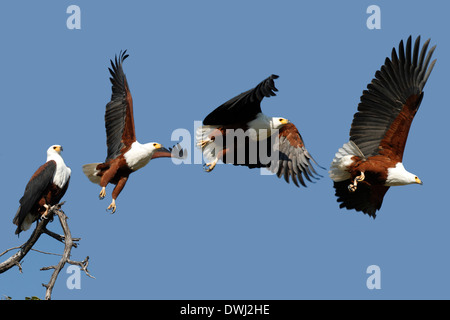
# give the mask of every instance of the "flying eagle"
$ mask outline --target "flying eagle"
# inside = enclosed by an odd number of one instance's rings
[[[306,187],[304,178],[312,183],[311,178],[318,179],[319,175],[315,170],[311,162],[318,165],[309,153],[297,128],[287,119],[280,117],[269,117],[262,113],[260,104],[264,97],[275,96],[276,89],[274,81],[278,76],[273,74],[254,88],[242,93],[221,105],[209,114],[203,121],[203,125],[196,130],[197,147],[201,148],[205,159],[210,162],[205,164],[204,169],[208,172],[212,171],[219,160],[229,164],[246,166],[250,168],[266,168],[275,173],[279,178],[283,177],[289,184],[289,177],[298,188],[300,184]]]
[[[404,48],[403,39],[400,43],[398,55],[394,47],[390,60],[386,57],[385,64],[375,73],[375,77],[363,93],[358,107],[358,111],[354,116],[350,132],[350,141],[340,148],[332,162],[329,174],[333,181],[340,208],[355,209],[375,218],[377,210],[381,208],[383,198],[390,186],[396,186],[423,183],[416,175],[406,171],[402,162],[405,145],[411,124],[423,98],[423,89],[435,64],[436,59],[429,65],[435,46],[427,52],[430,40],[426,41],[420,51],[420,36],[416,39],[412,50],[412,41],[410,35]]]
[[[14,218],[13,223],[18,226],[14,234],[18,234],[22,231],[25,231],[29,229],[32,223],[41,217],[46,218],[50,207],[58,203],[67,191],[71,174],[71,169],[65,165],[64,161],[60,154],[63,149],[60,145],[54,145],[47,149],[47,160],[33,175],[26,186],[23,196],[19,201],[20,205]]]
[[[109,71],[111,75],[112,91],[111,101],[106,105],[105,122],[107,141],[107,156],[104,163],[93,163],[84,165],[82,170],[90,181],[101,186],[101,191],[98,198],[103,199],[106,195],[106,186],[111,183],[116,185],[112,193],[112,201],[106,210],[112,210],[113,214],[116,210],[116,199],[124,187],[131,173],[136,171],[148,164],[150,160],[157,158],[165,157],[186,158],[186,151],[177,144],[174,148],[166,149],[159,143],[154,142],[143,144],[139,143],[136,139],[133,111],[133,103],[127,80],[122,67],[124,61],[128,56],[125,51],[119,54],[119,59],[116,55],[114,63],[111,59],[111,67]]]

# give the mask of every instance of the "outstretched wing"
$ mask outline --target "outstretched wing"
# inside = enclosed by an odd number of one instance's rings
[[[315,170],[311,162],[312,162],[319,166],[306,149],[302,138],[297,128],[292,123],[288,123],[279,130],[279,160],[272,161],[269,170],[277,174],[279,178],[284,177],[285,181],[289,183],[289,176],[295,185],[299,188],[299,181],[302,186],[306,186],[304,178],[309,181],[312,182],[311,178],[317,179],[321,177]]]
[[[111,75],[112,91],[111,101],[106,105],[105,120],[105,124],[107,140],[107,157],[105,162],[115,158],[121,154],[121,150],[125,148],[130,148],[132,143],[136,141],[132,97],[128,85],[127,80],[122,67],[124,61],[128,56],[125,49],[124,53],[120,52],[119,57],[116,56],[114,62],[111,59],[111,67],[109,71]]]
[[[49,186],[52,182],[56,169],[56,162],[52,160],[42,165],[33,175],[26,186],[24,193],[22,197],[19,201],[20,205],[16,214],[12,222],[18,226],[16,233],[17,234],[25,218],[36,203],[42,196],[44,192]]]
[[[278,91],[275,86],[274,81],[279,76],[271,74],[271,76],[264,80],[252,89],[242,93],[226,102],[218,107],[205,118],[203,122],[204,125],[230,125],[248,122],[255,119],[256,115],[261,112],[260,103],[264,97],[276,96],[275,92]]]
[[[400,43],[398,56],[394,47],[392,51],[391,59],[386,58],[385,63],[380,70],[376,72],[375,77],[363,93],[357,112],[354,117],[350,132],[350,138],[359,148],[367,158],[378,154],[387,156],[394,160],[401,162],[411,123],[419,107],[423,97],[423,89],[434,66],[436,59],[429,65],[435,46],[426,53],[430,40],[425,41],[419,56],[420,42],[420,35],[416,40],[412,52],[411,35],[407,41],[405,50],[402,39]]]
[[[186,149],[182,149],[180,144],[178,144],[168,149],[164,148],[157,149],[153,154],[151,159],[166,157],[170,157],[180,159],[185,159],[187,156],[187,151]]]

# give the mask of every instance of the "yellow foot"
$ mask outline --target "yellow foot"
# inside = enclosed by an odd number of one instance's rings
[[[364,172],[361,172],[360,176],[358,176],[355,178],[355,182],[360,182],[364,180],[365,179],[365,175]]]
[[[104,187],[103,186],[99,195],[99,199],[101,200],[105,198],[106,194],[106,188]]]
[[[349,192],[355,192],[357,189],[357,184],[365,179],[365,175],[364,172],[361,172],[361,174],[359,176],[355,177],[353,184],[350,184],[348,187]]]
[[[116,209],[116,206],[114,198],[111,203],[108,207],[107,210],[112,210],[111,212],[112,214],[115,213]]]
[[[211,172],[213,170],[217,163],[217,160],[214,160],[214,161],[210,163],[206,163],[204,166],[204,170],[207,172]]]
[[[48,217],[47,217],[50,207],[49,205],[45,204],[43,205],[46,210],[45,211],[41,216],[41,219],[48,219]]]
[[[211,140],[209,139],[207,140],[202,140],[197,143],[197,146],[203,149]]]

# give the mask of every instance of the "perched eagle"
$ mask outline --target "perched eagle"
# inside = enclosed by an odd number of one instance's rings
[[[20,205],[14,218],[13,223],[18,226],[14,234],[18,234],[22,231],[28,230],[33,222],[41,217],[46,218],[49,208],[59,202],[66,192],[68,187],[71,174],[71,169],[65,165],[64,161],[60,154],[63,149],[60,145],[53,145],[47,151],[47,160],[33,175],[26,186],[24,193],[20,201]]]
[[[306,186],[304,179],[311,181],[311,177],[317,179],[318,175],[311,162],[317,164],[307,150],[300,134],[294,124],[282,117],[269,117],[262,113],[260,104],[264,97],[275,96],[276,89],[274,81],[278,76],[272,75],[252,89],[242,93],[221,105],[208,115],[203,121],[203,125],[198,128],[196,134],[197,146],[202,149],[205,160],[210,161],[204,165],[205,171],[209,172],[213,170],[219,160],[235,165],[242,165],[251,168],[267,168],[279,177],[283,177],[289,184],[289,176],[296,186],[302,185]]]
[[[107,141],[107,156],[104,163],[93,163],[84,165],[82,170],[90,181],[101,186],[101,191],[99,197],[102,200],[106,195],[106,186],[111,183],[116,185],[112,193],[112,201],[106,210],[112,210],[113,214],[116,210],[116,199],[124,187],[130,174],[142,168],[155,158],[167,157],[186,158],[186,152],[178,144],[173,148],[168,149],[164,148],[161,144],[154,142],[142,144],[136,140],[133,111],[133,103],[127,80],[122,67],[124,61],[128,56],[125,51],[120,53],[119,58],[115,57],[115,61],[111,61],[111,67],[109,71],[111,75],[112,91],[111,101],[106,105],[105,122]]]
[[[435,46],[427,52],[430,40],[426,41],[420,50],[420,35],[415,41],[413,49],[410,35],[404,48],[403,39],[400,43],[398,55],[394,47],[390,60],[386,57],[385,64],[375,73],[375,77],[363,93],[351,126],[350,135],[350,141],[340,148],[332,162],[329,174],[333,181],[340,208],[355,209],[375,218],[377,210],[381,208],[383,198],[389,187],[412,184],[423,184],[419,178],[405,169],[402,161],[404,149],[411,124],[423,98],[423,89],[436,61],[430,62]]]

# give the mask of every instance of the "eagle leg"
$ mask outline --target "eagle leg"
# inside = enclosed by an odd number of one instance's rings
[[[47,217],[50,207],[49,205],[45,204],[42,206],[45,208],[45,212],[41,215],[41,219],[48,219],[48,217]]]
[[[204,170],[207,172],[211,172],[214,168],[216,165],[218,161],[217,157],[213,162],[207,163],[203,166]]]
[[[219,160],[219,159],[223,159],[224,156],[228,151],[230,149],[226,148],[228,149],[223,149],[220,151],[218,153],[216,157],[212,162],[208,163],[206,163],[203,167],[206,172],[211,172],[214,168]]]
[[[212,141],[209,137],[208,139],[204,140],[200,140],[197,144],[197,146],[203,149],[204,148],[205,148],[208,143]]]
[[[106,194],[106,189],[107,188],[103,187],[102,188],[99,195],[99,199],[101,200],[105,198]]]
[[[111,210],[112,215],[114,212],[115,214],[116,208],[115,200],[113,198],[112,201],[110,205],[108,206],[107,210]]]
[[[365,179],[365,175],[363,171],[362,170],[360,175],[355,177],[353,184],[350,184],[348,187],[349,192],[355,192],[357,188],[357,184]]]

